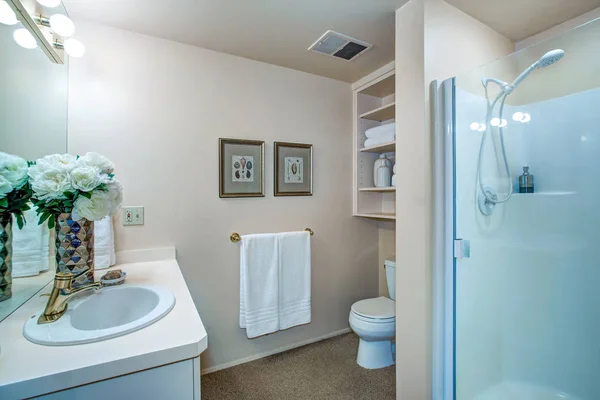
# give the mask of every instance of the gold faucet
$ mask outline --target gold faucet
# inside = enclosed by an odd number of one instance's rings
[[[55,276],[54,286],[50,294],[46,294],[49,298],[43,314],[41,314],[38,320],[38,324],[44,324],[53,322],[57,320],[66,312],[68,305],[68,301],[74,296],[78,294],[92,289],[97,290],[102,289],[103,285],[100,281],[82,285],[76,288],[72,288],[73,281],[78,277],[89,271],[89,267],[75,274],[71,273],[57,272]]]

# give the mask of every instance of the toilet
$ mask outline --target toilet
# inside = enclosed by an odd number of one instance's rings
[[[352,305],[349,317],[349,324],[351,328],[359,337],[359,344],[357,362],[360,366],[369,369],[374,369],[386,367],[395,364],[392,341],[395,337],[395,261],[386,260],[384,264],[386,272],[386,279],[390,298],[382,296],[358,301]]]

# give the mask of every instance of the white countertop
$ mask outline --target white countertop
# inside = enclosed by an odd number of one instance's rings
[[[197,357],[207,348],[207,333],[199,316],[176,260],[123,264],[111,268],[120,268],[127,272],[127,281],[123,284],[149,284],[163,286],[172,291],[176,298],[175,307],[163,318],[146,328],[115,338],[94,343],[70,346],[44,346],[29,342],[22,334],[24,322],[35,313],[43,309],[48,298],[36,296],[24,304],[0,324],[0,400],[18,399],[36,396],[175,362]],[[51,283],[39,293],[48,293],[52,287]],[[97,279],[107,271],[96,272]]]

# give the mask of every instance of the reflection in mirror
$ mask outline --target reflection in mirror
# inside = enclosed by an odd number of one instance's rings
[[[7,153],[31,161],[48,154],[65,153],[67,149],[67,64],[52,64],[40,48],[27,49],[17,44],[13,37],[14,32],[24,27],[18,22],[10,25],[0,23],[0,122],[0,152]],[[34,210],[25,211],[26,224],[22,230],[18,229],[16,218],[13,218],[10,262],[12,266],[11,277],[7,272],[7,251],[0,231],[0,291],[10,289],[11,297],[0,302],[0,321],[6,317],[35,294],[53,278],[52,232],[44,225],[38,225]]]

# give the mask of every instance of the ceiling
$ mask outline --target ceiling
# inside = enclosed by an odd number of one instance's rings
[[[156,0],[62,0],[73,19],[86,20],[162,38],[349,82],[354,82],[394,59],[394,46],[395,10],[408,1],[406,0]],[[519,41],[600,6],[600,0],[446,0],[451,4],[514,41]],[[373,48],[350,63],[306,51],[328,28],[373,44]]]
[[[446,0],[446,1],[510,39],[516,42],[543,31],[594,9],[600,6],[600,0]]]
[[[97,22],[111,26],[188,44],[349,82],[354,82],[394,59],[395,10],[408,0],[170,0],[63,0],[71,18]],[[375,45],[351,63],[308,51],[308,47],[313,44],[328,28]]]

